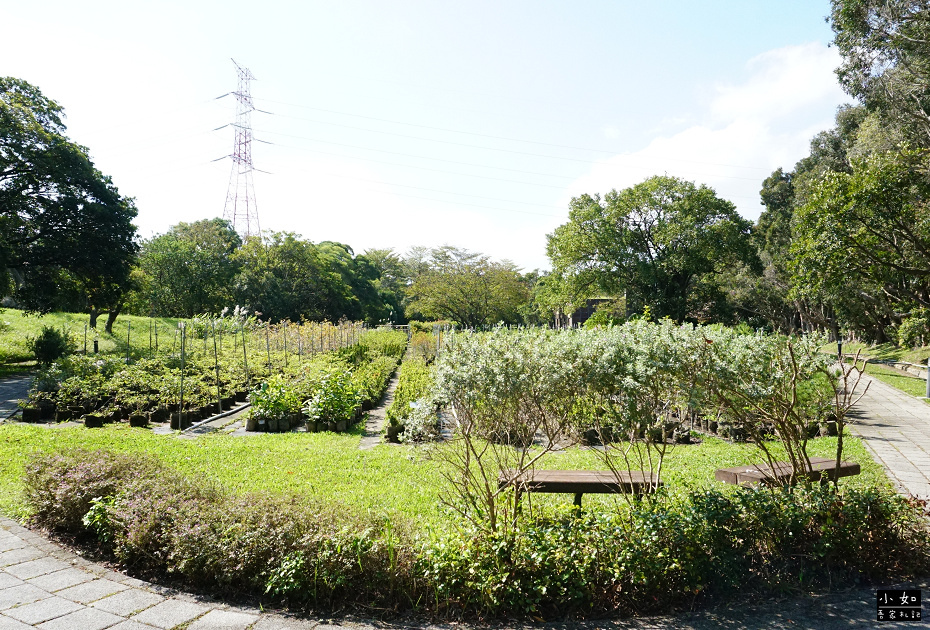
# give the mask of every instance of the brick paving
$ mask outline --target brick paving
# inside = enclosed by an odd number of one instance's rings
[[[930,499],[930,404],[870,377],[864,375],[862,385],[869,384],[867,392],[851,413],[851,431],[861,439],[877,463],[881,464],[899,492],[906,493],[924,499]]]

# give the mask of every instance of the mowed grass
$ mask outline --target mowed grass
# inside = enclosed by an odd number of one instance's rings
[[[258,434],[245,437],[211,435],[190,439],[161,435],[123,425],[110,425],[102,429],[8,424],[0,426],[0,512],[23,519],[30,514],[22,493],[22,469],[30,454],[76,447],[152,453],[168,465],[196,479],[207,480],[235,493],[263,492],[311,496],[340,503],[374,515],[407,519],[423,530],[448,528],[454,518],[442,506],[439,498],[444,486],[441,474],[442,460],[435,451],[449,446],[421,447],[386,445],[363,451],[358,449],[360,433],[337,434],[329,433]],[[713,480],[715,469],[764,461],[758,449],[751,444],[734,444],[706,436],[700,444],[671,446],[662,471],[662,479],[671,493],[709,487],[727,487]],[[880,466],[874,463],[859,440],[847,435],[843,458],[861,463],[862,475],[841,481],[841,486],[890,485]],[[538,467],[550,469],[605,469],[602,456],[595,449],[575,447],[546,456]],[[834,457],[836,438],[818,438],[809,442],[809,455]],[[584,505],[589,508],[609,508],[620,498],[604,495],[585,495]],[[536,495],[532,502],[541,505],[571,505],[571,495]]]

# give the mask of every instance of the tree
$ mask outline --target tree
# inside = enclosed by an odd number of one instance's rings
[[[832,0],[831,25],[835,33],[834,41],[844,61],[837,70],[838,77],[845,90],[872,111],[880,112],[886,124],[901,129],[916,146],[930,147],[930,4],[911,0]]]
[[[529,300],[530,293],[526,284],[522,282],[518,267],[509,261],[494,262],[487,256],[446,245],[429,251],[428,255],[418,259],[418,271],[408,291],[410,300],[407,307],[407,316],[412,318],[416,315],[428,318],[448,319],[470,327],[492,325],[499,323],[519,323],[521,319],[521,310]]]
[[[112,307],[120,302],[136,251],[134,219],[137,212],[132,200],[121,196],[109,177],[103,175],[92,164],[85,148],[70,141],[65,135],[62,106],[44,96],[38,88],[22,80],[0,77],[0,268],[6,270],[6,284],[26,310],[46,312],[54,308],[59,286],[50,280],[65,272],[92,294],[95,308]]]
[[[343,282],[350,288],[350,292],[342,302],[332,304],[327,307],[328,312],[336,319],[343,316],[353,320],[363,320],[372,325],[378,324],[388,318],[390,310],[383,301],[376,285],[379,275],[379,269],[365,255],[355,256],[352,248],[345,244],[329,241],[323,241],[316,246],[325,266],[340,273]]]
[[[299,321],[304,318],[317,321],[328,319],[335,321],[346,314],[345,308],[352,303],[353,296],[350,286],[345,283],[339,271],[326,264],[318,248],[311,242],[302,240],[295,233],[268,233],[264,243],[257,239],[248,239],[238,252],[236,258],[242,268],[237,278],[236,300],[250,310],[260,312],[264,318],[275,321],[284,320]]]
[[[549,235],[547,251],[553,265],[553,273],[547,280],[546,289],[568,306],[576,306],[586,298],[604,296],[625,297],[628,310],[642,312],[647,306],[656,317],[668,316],[677,321],[727,318],[726,297],[720,286],[721,275],[741,263],[758,269],[760,265],[749,235],[750,223],[738,215],[733,204],[717,197],[712,189],[669,176],[655,176],[631,188],[609,192],[602,201],[599,195],[582,195],[571,200],[569,221]]]
[[[793,294],[822,300],[834,309],[839,320],[854,326],[875,341],[885,341],[888,327],[893,326],[912,308],[930,306],[930,219],[927,215],[926,201],[930,195],[930,183],[927,179],[925,157],[922,151],[907,150],[876,155],[854,162],[851,173],[830,172],[812,189],[809,202],[796,211],[795,238],[792,248]]]
[[[407,300],[407,287],[410,281],[410,272],[404,260],[391,249],[369,249],[364,252],[365,257],[378,271],[378,278],[374,282],[382,303],[387,307],[387,319],[394,323],[403,323],[407,321],[404,314]]]
[[[143,243],[138,262],[141,275],[136,308],[138,314],[189,317],[204,313],[215,313],[233,304],[235,278],[240,267],[234,255],[241,244],[241,239],[228,221],[218,218],[174,225],[166,234],[155,237]]]

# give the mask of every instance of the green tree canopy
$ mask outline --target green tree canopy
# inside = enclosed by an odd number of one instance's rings
[[[582,195],[571,200],[569,221],[549,235],[547,251],[553,265],[553,273],[545,282],[550,301],[556,296],[564,304],[575,307],[586,298],[603,296],[626,297],[628,309],[640,311],[647,306],[658,317],[668,316],[677,321],[718,319],[727,315],[726,297],[720,286],[720,278],[741,264],[759,268],[759,262],[750,238],[750,223],[738,215],[733,204],[718,197],[712,189],[673,177],[655,176],[631,188],[608,192],[602,201],[599,195]]]
[[[793,293],[797,296],[822,300],[831,306],[842,321],[864,331],[874,340],[884,341],[887,327],[895,325],[911,308],[930,305],[930,218],[927,206],[930,190],[924,153],[912,150],[874,155],[854,162],[851,173],[829,172],[813,187],[808,202],[795,212],[795,238],[792,248]]]
[[[911,0],[832,0],[831,25],[835,33],[834,42],[843,58],[837,74],[845,90],[872,111],[880,112],[885,123],[901,130],[915,146],[930,147],[930,4]]]
[[[136,210],[132,200],[121,196],[109,177],[102,175],[92,164],[85,149],[66,138],[62,107],[43,95],[38,88],[20,79],[0,77],[0,265],[15,281],[15,297],[28,309],[43,312],[54,308],[59,286],[53,279],[65,272],[87,291],[108,302],[120,299],[120,288],[128,281],[137,246],[134,242],[135,228],[132,223]]]
[[[351,319],[354,309],[358,309],[358,301],[334,260],[347,253],[337,244],[329,244],[321,248],[293,233],[280,232],[265,235],[265,240],[248,239],[239,250],[236,257],[242,268],[237,278],[236,297],[239,304],[246,306],[249,310],[261,313],[261,317],[275,321],[285,320],[298,321],[302,319],[335,321],[344,316]]]
[[[448,319],[469,327],[509,323],[522,322],[522,312],[531,297],[528,285],[522,281],[519,269],[510,261],[493,261],[487,256],[446,245],[426,251],[416,250],[415,276],[409,290],[408,317],[422,316],[427,318]]]
[[[190,317],[202,313],[216,313],[232,305],[234,298],[235,280],[239,265],[234,255],[241,244],[241,239],[228,221],[217,219],[175,224],[167,233],[143,242],[137,265],[142,273],[135,308],[139,313],[149,315]]]

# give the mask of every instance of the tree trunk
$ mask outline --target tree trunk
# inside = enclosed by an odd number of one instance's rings
[[[109,310],[105,327],[106,334],[113,334],[112,328],[115,321],[121,311],[122,305],[121,303],[115,306]]]
[[[98,316],[103,312],[95,307],[90,308],[89,327],[92,329],[96,329],[97,321]]]

